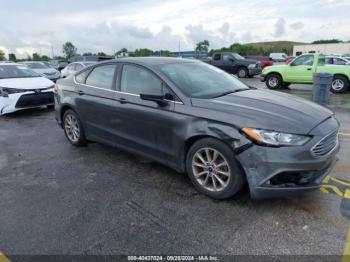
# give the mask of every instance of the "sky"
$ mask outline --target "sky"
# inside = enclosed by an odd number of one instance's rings
[[[19,58],[23,58],[32,53],[37,52],[43,55],[62,55],[62,44],[70,40],[78,49],[78,53],[102,51],[111,55],[122,48],[133,50],[137,48],[166,49],[173,51],[183,50],[193,50],[197,42],[204,40],[209,40],[211,48],[219,48],[236,42],[245,43],[265,41],[286,40],[302,42],[309,42],[320,39],[330,39],[335,38],[350,41],[350,0],[238,0],[133,0],[57,0],[53,1],[41,0],[0,0],[0,49],[7,53],[14,52]]]

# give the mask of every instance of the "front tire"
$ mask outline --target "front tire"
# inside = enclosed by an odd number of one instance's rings
[[[84,132],[83,127],[78,115],[72,110],[68,110],[64,113],[63,118],[63,128],[66,136],[68,140],[72,145],[77,146],[85,146],[87,143]]]
[[[346,77],[342,76],[334,76],[333,81],[332,79],[331,91],[334,93],[342,93],[346,92],[349,86],[349,83]]]
[[[283,83],[281,76],[277,74],[271,74],[266,77],[266,86],[270,89],[277,89],[281,88],[281,87]]]
[[[189,149],[186,160],[186,166],[187,172],[193,184],[198,191],[214,199],[223,199],[228,198],[234,195],[243,187],[245,179],[244,178],[244,174],[238,162],[234,157],[233,150],[226,144],[219,140],[211,138],[206,138],[198,141]]]

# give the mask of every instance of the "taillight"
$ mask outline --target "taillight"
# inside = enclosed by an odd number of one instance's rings
[[[54,87],[54,91],[56,94],[59,90],[59,88],[58,84],[55,84]]]

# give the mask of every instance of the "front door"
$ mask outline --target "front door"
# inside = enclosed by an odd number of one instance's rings
[[[289,65],[287,67],[284,79],[285,82],[304,83],[312,83],[313,75],[313,74],[315,70],[313,70],[314,60],[314,56],[312,55],[304,55],[297,58]]]
[[[162,80],[147,68],[132,64],[124,64],[121,71],[118,96],[119,119],[118,132],[119,139],[124,145],[137,151],[164,160],[169,159],[162,148],[164,148],[162,137],[169,137],[174,131],[173,125],[174,117],[173,113],[174,107],[174,95]],[[148,101],[140,99],[140,94],[163,95],[168,99],[165,103],[159,103],[152,101]]]

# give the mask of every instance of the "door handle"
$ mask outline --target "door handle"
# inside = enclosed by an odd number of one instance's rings
[[[79,95],[84,95],[85,94],[84,91],[80,90],[78,92]]]
[[[122,104],[128,103],[128,100],[125,98],[120,98],[118,101]]]
[[[308,71],[312,70],[312,68],[307,68]]]

